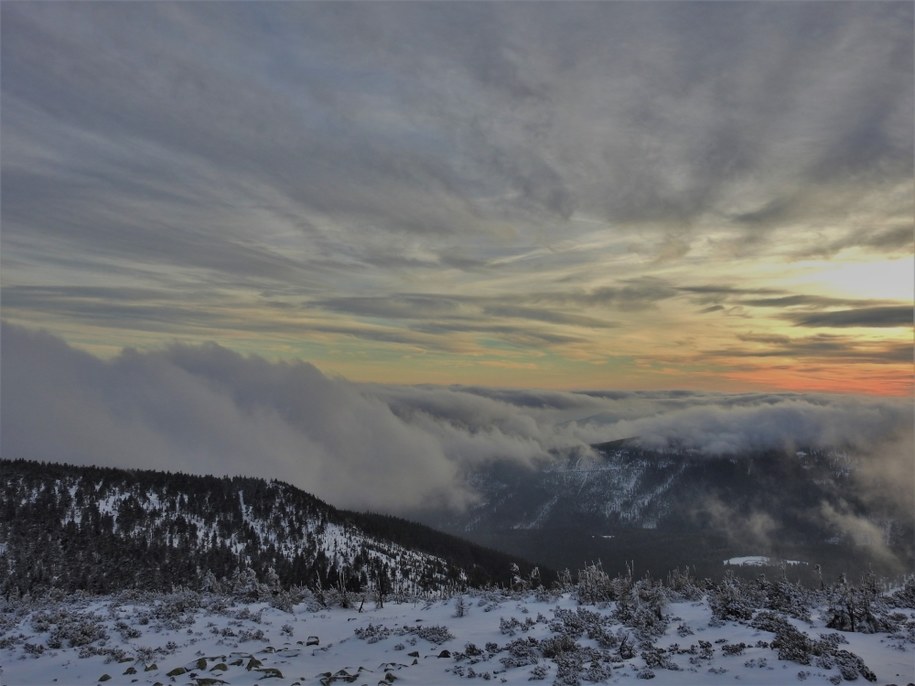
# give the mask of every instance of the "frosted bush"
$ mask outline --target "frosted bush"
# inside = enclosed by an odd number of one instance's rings
[[[430,626],[420,626],[408,627],[400,630],[400,634],[412,634],[429,642],[438,645],[442,644],[455,638],[454,636],[446,626],[428,625]]]
[[[867,633],[892,632],[898,627],[889,611],[890,605],[879,592],[875,577],[868,575],[858,584],[851,584],[844,580],[831,592],[826,624],[828,628],[844,631]]]
[[[724,621],[733,620],[748,620],[753,617],[754,609],[752,605],[742,593],[739,583],[733,579],[726,579],[724,583],[709,593],[709,604],[714,618]]]
[[[354,632],[357,638],[365,641],[370,644],[376,643],[387,638],[392,634],[391,630],[381,625],[374,625],[370,623],[367,627],[361,628],[356,628]]]
[[[519,638],[507,644],[504,649],[509,655],[500,659],[501,664],[507,669],[520,667],[537,664],[543,654],[536,639],[530,637],[526,638]]]

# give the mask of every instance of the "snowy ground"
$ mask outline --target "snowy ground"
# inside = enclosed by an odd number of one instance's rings
[[[782,564],[790,566],[807,565],[807,562],[796,560],[780,560],[776,558],[771,558],[767,556],[745,556],[741,557],[733,557],[723,561],[723,564],[727,566],[769,566],[776,567]]]
[[[557,625],[580,616],[578,603],[568,594],[538,599],[482,594],[464,596],[465,616],[457,616],[458,600],[386,604],[382,609],[367,601],[362,612],[352,609],[320,609],[301,603],[287,612],[263,603],[239,603],[226,599],[178,593],[155,601],[130,602],[128,597],[0,605],[0,682],[3,686],[67,684],[188,684],[199,686],[222,684],[329,684],[333,683],[423,685],[466,683],[467,679],[526,685],[531,679],[543,678],[545,683],[578,683],[557,676],[563,657],[545,657],[544,640],[558,636]],[[636,683],[635,678],[651,678],[654,684],[707,686],[717,684],[830,684],[840,680],[839,669],[780,660],[770,645],[774,635],[743,623],[714,621],[706,601],[669,603],[663,611],[669,621],[664,634],[654,639],[655,657],[645,653],[634,638],[634,656],[623,659],[618,648],[602,653],[612,659],[581,662],[575,670],[583,683]],[[842,648],[858,655],[877,676],[876,684],[905,684],[915,681],[915,648],[909,635],[842,633]],[[811,624],[791,618],[790,623],[815,640],[825,633],[822,617],[814,611]],[[583,633],[573,639],[578,646],[600,649],[600,642]],[[607,619],[613,606],[582,608]],[[606,624],[608,635],[627,636],[627,628]],[[663,666],[647,667],[660,653]],[[911,620],[915,611],[904,611]]]

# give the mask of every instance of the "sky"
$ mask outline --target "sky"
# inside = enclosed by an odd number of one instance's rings
[[[234,356],[272,374],[296,371],[327,383],[434,384],[478,387],[754,393],[834,393],[911,396],[913,389],[913,115],[913,6],[912,2],[390,3],[44,3],[6,1],[1,4],[0,297],[6,377],[12,373],[7,351],[30,352],[16,341],[47,331],[60,357],[114,374],[129,360],[160,361],[181,350]]]

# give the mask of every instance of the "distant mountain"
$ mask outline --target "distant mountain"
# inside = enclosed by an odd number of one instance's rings
[[[708,573],[720,568],[721,560],[736,555],[808,552],[815,562],[829,562],[866,542],[842,525],[862,521],[875,539],[873,547],[895,551],[903,560],[913,560],[913,514],[860,492],[854,477],[858,460],[844,450],[767,451],[747,454],[712,456],[684,449],[658,451],[641,448],[634,439],[591,446],[596,457],[574,450],[536,468],[507,461],[492,462],[466,477],[481,499],[463,513],[429,510],[413,512],[410,516],[430,525],[561,568],[599,559],[619,563],[633,559],[659,573],[684,564],[699,565]],[[854,553],[866,559],[867,545]]]
[[[105,592],[129,588],[160,590],[180,586],[199,588],[214,581],[239,584],[254,578],[276,589],[298,585],[352,590],[380,589],[389,593],[447,589],[509,582],[512,563],[528,574],[530,564],[399,518],[341,511],[286,483],[249,478],[230,478],[0,460],[0,591],[25,592],[51,588]]]

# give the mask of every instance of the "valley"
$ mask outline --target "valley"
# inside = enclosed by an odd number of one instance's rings
[[[632,561],[640,569],[661,575],[686,565],[702,576],[721,577],[724,559],[745,555],[768,555],[777,559],[802,559],[809,568],[791,571],[810,581],[818,563],[825,574],[858,573],[872,568],[891,575],[915,565],[915,523],[911,509],[862,487],[860,475],[867,459],[844,450],[770,450],[739,454],[709,455],[686,449],[648,450],[632,439],[593,446],[593,456],[577,451],[556,455],[532,468],[503,460],[489,464],[465,477],[479,495],[479,501],[461,513],[430,509],[414,511],[411,516],[436,528],[561,569],[599,561],[616,572]],[[865,537],[852,524],[868,531]]]

